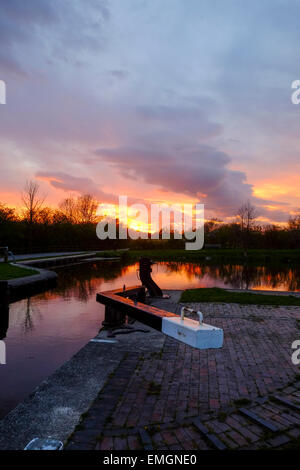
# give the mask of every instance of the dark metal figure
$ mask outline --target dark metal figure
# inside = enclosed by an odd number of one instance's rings
[[[142,284],[144,286],[148,289],[150,296],[155,297],[163,297],[163,295],[162,291],[159,287],[154,281],[151,276],[152,268],[150,267],[154,264],[153,261],[148,258],[144,257],[141,257],[139,263],[139,273]]]

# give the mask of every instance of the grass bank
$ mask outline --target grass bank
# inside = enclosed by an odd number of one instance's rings
[[[196,289],[189,289],[184,291],[181,296],[180,302],[212,302],[231,303],[246,304],[261,305],[284,306],[300,306],[300,299],[290,295],[277,295],[263,294],[241,293],[228,291],[220,288],[200,288]]]
[[[118,256],[122,255],[127,261],[137,261],[141,256],[145,256],[157,261],[168,261],[191,262],[202,262],[214,264],[218,263],[223,264],[228,263],[232,264],[255,263],[264,264],[277,263],[300,264],[300,250],[249,250],[246,257],[243,250],[237,249],[206,249],[193,251],[170,249],[155,249],[153,250],[131,250],[124,252],[110,251],[102,252],[100,256]]]
[[[9,280],[17,278],[30,276],[38,273],[36,270],[23,268],[22,267],[14,266],[9,263],[0,263],[0,280]]]

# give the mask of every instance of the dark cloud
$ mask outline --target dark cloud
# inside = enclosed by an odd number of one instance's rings
[[[2,50],[0,56],[0,67],[6,74],[25,75],[32,70],[34,64],[24,53],[24,48],[27,44],[38,48],[39,52],[38,60],[47,59],[49,64],[53,60],[67,60],[76,64],[75,56],[80,52],[88,49],[97,50],[103,46],[103,37],[101,28],[104,21],[109,20],[109,8],[106,0],[86,0],[84,6],[86,15],[82,16],[82,3],[75,0],[32,0],[28,1],[20,0],[0,0],[0,41]]]
[[[255,204],[262,205],[262,206],[264,205],[287,206],[291,205],[289,203],[282,201],[273,200],[261,198],[255,197],[252,198],[252,199]]]
[[[36,31],[35,27],[38,25],[44,26],[46,24],[50,24],[57,19],[55,11],[54,4],[46,0],[32,0],[28,2],[20,0],[1,0],[0,5],[0,41],[1,45],[0,64],[1,69],[8,74],[25,75],[25,70],[23,70],[22,61],[18,51],[18,45],[24,45],[34,38]]]
[[[230,159],[228,155],[212,147],[200,144],[197,148],[181,150],[170,154],[160,152],[156,149],[129,148],[97,149],[95,153],[111,165],[115,167],[117,171],[127,178],[136,179],[140,178],[146,182],[179,194],[185,194],[199,199],[204,202],[209,210],[213,209],[232,216],[232,211],[237,208],[238,201],[243,201],[252,196],[252,186],[246,183],[246,175],[241,172],[229,170],[226,166]]]
[[[276,209],[272,209],[265,207],[261,206],[257,206],[257,213],[260,218],[266,221],[276,222],[280,222],[285,221],[288,219],[288,212],[282,210]],[[274,201],[272,204],[274,205]]]
[[[55,11],[55,7],[54,2],[47,0],[32,0],[28,1],[20,0],[1,0],[0,8],[1,12],[1,19],[5,16],[15,22],[19,21],[33,23],[37,21],[39,22],[46,23],[53,20],[56,16]]]
[[[62,190],[66,192],[71,192],[73,191],[81,194],[90,193],[101,202],[106,203],[117,203],[117,197],[112,194],[106,193],[99,189],[99,186],[90,178],[80,177],[69,175],[63,172],[43,172],[41,171],[36,173],[36,177],[47,181],[54,187]]]
[[[199,102],[201,102],[201,106],[191,104],[188,106],[182,104],[170,106],[164,105],[146,105],[137,107],[136,111],[138,118],[144,120],[153,126],[158,126],[166,131],[169,129],[174,129],[174,126],[177,126],[175,132],[178,134],[188,133],[190,138],[192,134],[198,138],[208,138],[215,137],[221,134],[223,129],[219,123],[214,122],[209,119],[210,110],[209,101],[205,102],[204,100]]]

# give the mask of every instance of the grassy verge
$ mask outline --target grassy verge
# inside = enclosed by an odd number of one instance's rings
[[[292,296],[286,296],[263,294],[241,293],[233,292],[218,288],[200,288],[198,289],[189,289],[184,291],[181,296],[180,302],[213,302],[232,303],[245,304],[283,306],[300,306],[300,299]]]
[[[49,255],[41,256],[42,257],[26,258],[22,258],[17,260],[17,262],[30,261],[44,260],[45,259],[65,257],[64,258],[80,255],[85,254],[88,254],[85,252],[79,252],[73,255],[67,254],[69,255],[62,254],[54,255],[54,256],[49,253]]]
[[[300,250],[249,250],[247,256],[245,256],[244,251],[239,249],[206,249],[194,251],[170,249],[157,249],[155,250],[129,250],[124,256],[131,261],[137,261],[140,256],[145,256],[157,261],[170,261],[193,262],[218,263],[222,264],[227,263],[234,264],[234,263],[238,264],[247,262],[251,263],[289,263],[300,264]],[[116,256],[118,252],[114,252]]]
[[[98,257],[107,258],[118,258],[123,257],[123,256],[125,252],[124,251],[120,251],[109,250],[105,251],[101,251],[96,253],[97,258]]]
[[[33,275],[39,273],[35,270],[31,269],[27,269],[20,267],[14,266],[8,263],[0,263],[0,280],[8,280],[16,278],[25,277]]]

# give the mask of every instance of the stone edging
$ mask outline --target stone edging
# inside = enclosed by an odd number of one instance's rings
[[[5,297],[7,300],[12,301],[34,293],[42,289],[45,289],[56,286],[57,275],[55,272],[47,270],[29,266],[21,263],[10,263],[14,266],[19,267],[26,269],[38,271],[38,274],[8,280],[0,281],[0,293],[2,301]]]

